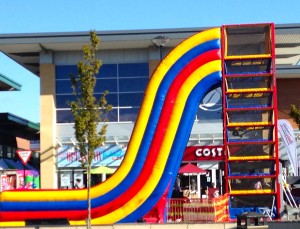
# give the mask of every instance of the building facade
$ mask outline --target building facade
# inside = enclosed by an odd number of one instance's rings
[[[27,188],[39,188],[39,153],[37,152],[33,153],[28,159],[26,165],[23,165],[17,153],[18,150],[24,150],[28,151],[31,150],[30,140],[39,140],[39,125],[7,112],[5,113],[0,113],[0,191]],[[0,93],[7,92],[13,93],[22,89],[22,85],[9,78],[2,74],[0,74]]]
[[[72,121],[72,116],[67,102],[73,99],[69,75],[76,74],[76,65],[82,58],[81,51],[83,44],[89,44],[89,33],[58,33],[0,35],[0,49],[15,60],[21,63],[29,70],[40,77],[41,92],[40,99],[40,148],[41,170],[41,188],[72,188],[77,177],[84,179],[84,174],[79,161],[79,154],[73,149],[76,143]],[[94,162],[95,167],[101,165],[117,168],[121,162],[131,135],[148,80],[160,62],[162,57],[166,57],[169,52],[181,42],[192,35],[209,28],[191,28],[189,29],[178,29],[96,32],[101,40],[97,57],[102,60],[102,65],[95,90],[95,95],[100,96],[104,90],[109,90],[108,102],[113,105],[113,109],[110,113],[107,134],[107,142],[97,150]],[[278,93],[278,118],[290,120],[298,137],[297,126],[289,116],[290,104],[300,105],[297,90],[300,85],[300,68],[298,64],[300,53],[300,25],[276,25],[275,31],[276,53],[276,77]],[[188,146],[218,146],[223,145],[222,91],[220,84],[206,95],[200,104],[189,140]],[[209,170],[210,176],[209,183],[218,182],[222,174],[218,161],[205,160],[197,163],[203,168]],[[153,39],[161,36],[168,37],[168,42],[162,45],[157,46]],[[288,160],[283,144],[279,147],[282,160]]]

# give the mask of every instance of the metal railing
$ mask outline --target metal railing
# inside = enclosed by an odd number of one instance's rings
[[[167,201],[166,211],[167,215],[167,222],[172,223],[170,222],[177,223],[204,223],[227,222],[229,221],[228,208],[228,196],[224,195],[217,198],[197,198],[193,199],[183,198],[172,198]]]

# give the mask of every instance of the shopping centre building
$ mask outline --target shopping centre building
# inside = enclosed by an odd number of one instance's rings
[[[31,157],[28,158],[25,166],[21,161],[21,160],[17,155],[17,150],[25,150],[29,152],[31,149],[30,141],[39,141],[39,125],[23,118],[8,112],[0,113],[0,191],[14,189],[25,188],[27,182],[31,189],[32,187],[39,188],[39,156],[38,152],[34,153]],[[0,93],[6,92],[13,93],[22,90],[22,85],[8,77],[0,73]]]
[[[72,188],[77,178],[85,179],[84,172],[81,166],[79,153],[74,150],[76,140],[74,136],[73,119],[68,103],[73,97],[69,75],[77,73],[77,64],[82,58],[82,46],[89,43],[89,32],[74,32],[70,33],[0,34],[0,50],[40,78],[41,91],[40,96],[40,158],[41,188]],[[114,108],[109,114],[107,137],[105,145],[97,149],[93,164],[94,168],[101,165],[117,168],[121,163],[135,123],[149,78],[163,58],[175,47],[185,39],[208,28],[186,28],[182,29],[162,29],[118,31],[97,31],[97,35],[101,39],[97,58],[101,59],[102,64],[94,94],[98,97],[106,90],[110,91],[106,99]],[[297,126],[289,116],[290,104],[300,105],[299,95],[300,81],[300,24],[295,24],[275,25],[276,61],[276,74],[278,105],[278,119],[286,119],[291,122],[295,130],[296,137],[300,139],[300,133]],[[222,89],[220,84],[211,90],[201,101],[188,142],[188,146],[196,146],[197,150],[206,150],[210,151],[222,149],[223,145]],[[204,181],[206,186],[215,183],[222,183],[223,168],[220,159],[211,157],[207,157],[197,160],[198,166],[207,171],[204,177],[198,180],[198,186]],[[281,161],[289,161],[283,144],[279,144]],[[196,162],[189,159],[184,157],[184,162]]]

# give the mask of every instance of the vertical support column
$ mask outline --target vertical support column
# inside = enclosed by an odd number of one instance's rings
[[[276,183],[276,191],[277,189],[276,198],[276,206],[277,214],[279,217],[281,211],[283,208],[282,207],[281,200],[283,196],[279,179],[282,169],[280,166],[279,160],[280,156],[279,154],[278,131],[278,104],[276,74],[276,65],[275,61],[276,57],[275,48],[275,26],[276,25],[272,24],[271,34],[270,35],[273,42],[273,44],[271,48],[272,50],[272,56],[273,62],[272,60],[273,78],[273,86],[274,94],[273,98],[274,114],[274,119],[275,123],[274,130],[274,136],[276,140],[275,143],[275,148],[276,168],[276,178],[277,176]]]
[[[212,183],[215,183],[213,184],[217,185],[216,173],[216,169],[212,169],[211,171],[211,175]]]
[[[46,52],[41,52],[40,57],[40,86],[41,90],[40,101],[40,122],[40,158],[41,180],[41,188],[45,189],[50,188],[57,188],[56,160],[56,118],[55,95],[55,66],[52,62],[52,52],[48,51]]]

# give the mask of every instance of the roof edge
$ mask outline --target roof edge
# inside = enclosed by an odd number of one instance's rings
[[[20,91],[22,86],[22,85],[12,80],[6,76],[0,73],[0,82],[2,82],[6,84],[11,87],[11,90],[15,90]]]

